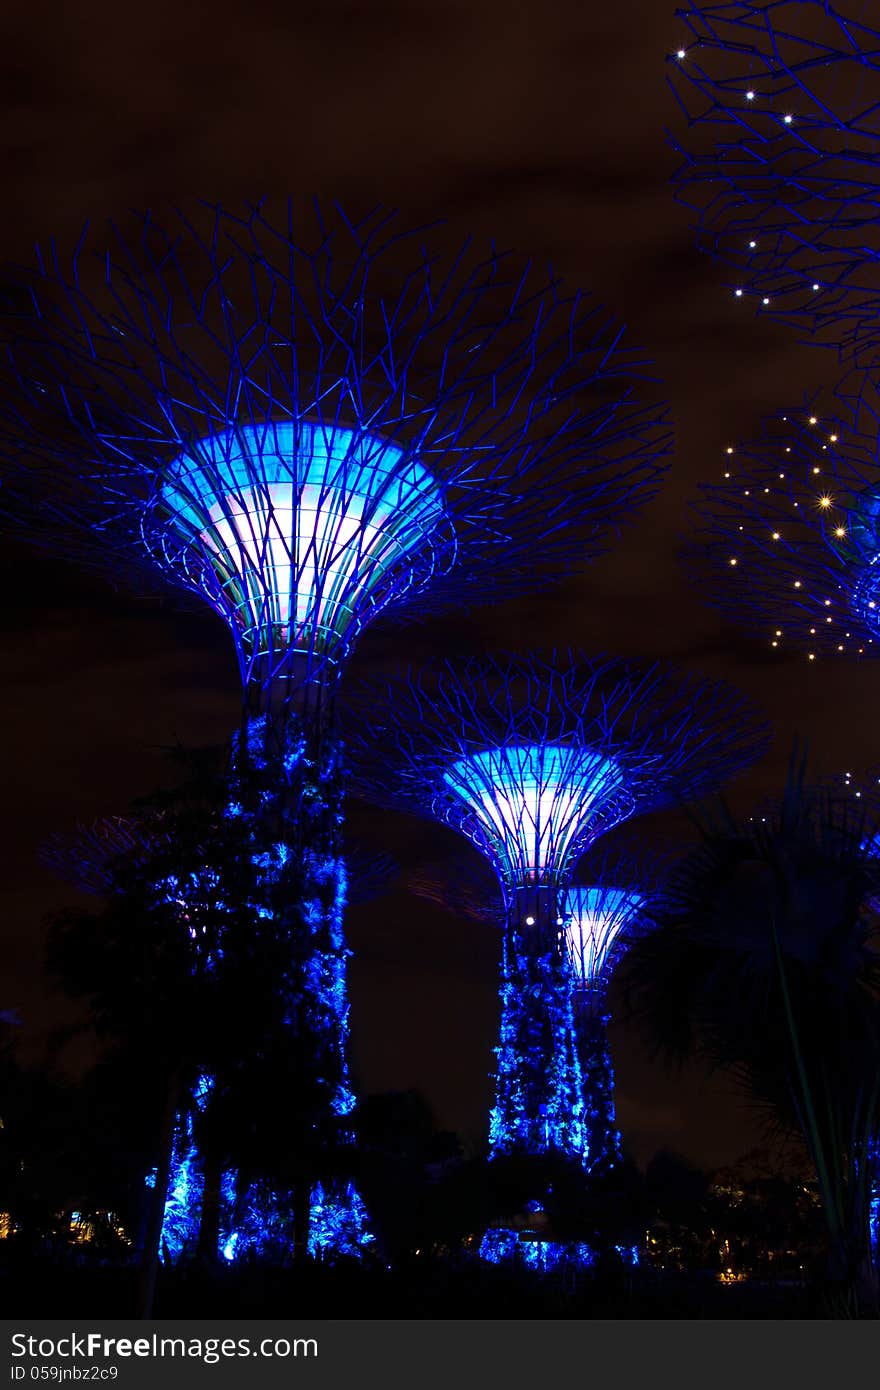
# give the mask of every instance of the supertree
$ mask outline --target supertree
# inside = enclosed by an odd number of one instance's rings
[[[622,1155],[615,1119],[613,1072],[607,1041],[608,987],[619,960],[631,942],[650,927],[650,905],[659,893],[670,852],[656,846],[651,853],[629,847],[608,847],[602,839],[581,859],[576,878],[562,898],[562,932],[564,962],[570,974],[575,1028],[578,1041],[585,1096],[589,1098],[587,1148],[591,1169],[605,1169]],[[411,891],[453,913],[503,930],[506,920],[505,896],[498,880],[484,862],[459,859],[450,864],[424,864],[406,877]]]
[[[880,239],[876,212],[880,176],[880,32],[873,6],[862,0],[735,0],[731,3],[687,4],[676,11],[685,29],[677,51],[669,55],[672,88],[688,122],[687,134],[673,141],[683,158],[673,181],[679,199],[694,211],[700,247],[735,269],[731,292],[764,314],[793,324],[867,367],[877,363],[880,346]]]
[[[668,444],[663,411],[642,391],[645,363],[621,346],[621,327],[591,298],[562,294],[554,278],[497,252],[481,259],[468,244],[449,252],[438,229],[405,233],[382,211],[353,222],[339,210],[270,219],[261,204],[237,212],[202,205],[170,214],[164,223],[147,214],[80,242],[68,256],[51,247],[21,279],[23,312],[7,322],[6,374],[13,378],[1,425],[9,511],[32,541],[117,577],[125,572],[203,600],[224,619],[235,641],[245,692],[245,719],[234,749],[228,815],[248,818],[263,885],[261,913],[289,935],[296,980],[290,988],[290,1023],[321,1038],[328,1120],[344,1128],[355,1104],[346,1061],[347,996],[342,918],[346,882],[339,850],[343,773],[333,718],[335,687],[359,632],[382,611],[423,613],[435,603],[530,589],[597,551],[607,530],[655,488]],[[363,1224],[360,1204],[317,1200],[327,1242],[348,1250]]]
[[[363,682],[351,714],[349,739],[357,790],[380,803],[428,815],[463,832],[490,863],[503,898],[504,932],[501,979],[501,1022],[495,1074],[496,1092],[489,1128],[490,1156],[554,1157],[588,1170],[600,1157],[590,1146],[594,1122],[602,1122],[586,1089],[575,1024],[573,977],[566,951],[566,902],[576,861],[601,834],[635,814],[699,792],[758,755],[764,734],[746,703],[724,686],[678,676],[665,667],[640,668],[619,660],[590,661],[571,653],[546,661],[538,657],[441,663],[391,683]],[[503,1233],[493,1231],[484,1242],[484,1254],[493,1259]],[[534,1249],[531,1256],[545,1266],[556,1261],[555,1252]],[[590,1252],[579,1246],[573,1258],[587,1261]]]
[[[696,509],[699,523],[684,545],[684,560],[705,595],[729,616],[761,634],[774,649],[800,648],[811,662],[825,655],[863,657],[880,654],[880,422],[877,392],[866,376],[854,387],[848,378],[824,404],[816,399],[767,418],[756,441],[728,448],[726,466],[719,482],[704,485]]]

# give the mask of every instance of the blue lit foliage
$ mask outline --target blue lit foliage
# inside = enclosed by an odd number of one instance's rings
[[[588,1163],[586,1112],[582,1072],[573,1017],[571,979],[563,958],[555,948],[535,955],[522,949],[514,931],[505,934],[502,968],[500,1037],[497,1049],[495,1100],[490,1117],[490,1156],[522,1152],[537,1155],[554,1152],[582,1163]]]
[[[877,654],[880,612],[880,401],[869,379],[843,381],[826,409],[818,401],[788,410],[766,421],[759,440],[730,450],[721,481],[705,486],[699,506],[700,528],[686,552],[687,563],[713,601],[737,620],[755,628],[773,649],[797,648],[813,661],[824,655],[860,656]]]
[[[595,1264],[596,1256],[589,1246],[582,1242],[565,1242],[542,1240],[515,1230],[490,1228],[483,1237],[480,1248],[480,1257],[488,1262],[526,1268],[542,1274],[558,1270],[573,1269],[586,1270]]]
[[[809,330],[865,366],[876,364],[880,347],[880,243],[876,210],[879,185],[877,153],[880,146],[880,31],[862,0],[731,0],[705,5],[687,4],[677,11],[686,28],[670,61],[673,89],[689,123],[678,147],[683,159],[674,179],[679,198],[696,211],[699,245],[736,269],[731,289],[738,301],[753,303],[759,312]]]
[[[240,781],[233,786],[234,813],[250,821],[256,877],[257,918],[274,937],[286,943],[288,966],[278,985],[284,1004],[284,1027],[293,1039],[308,1037],[319,1099],[313,1110],[312,1131],[319,1165],[321,1146],[350,1144],[352,1136],[345,1122],[356,1106],[348,1068],[349,1011],[346,962],[350,954],[342,932],[347,880],[341,852],[340,759],[338,743],[326,730],[318,740],[310,739],[288,710],[280,721],[267,714],[250,719],[237,745],[236,768]],[[316,1180],[313,1190],[309,1245],[347,1254],[372,1242],[361,1200],[351,1184],[339,1179],[324,1187]]]
[[[17,320],[0,369],[12,377],[0,411],[0,446],[12,508],[35,542],[117,575],[124,570],[196,593],[225,614],[246,681],[266,682],[295,670],[329,677],[365,624],[381,611],[532,589],[596,554],[607,529],[655,490],[669,445],[664,408],[651,402],[650,369],[621,343],[619,326],[585,294],[563,295],[556,281],[513,257],[451,250],[440,229],[399,230],[392,215],[379,210],[354,223],[340,210],[284,208],[274,221],[260,203],[232,211],[197,203],[157,221],[149,214],[135,218],[130,242],[114,228],[85,235],[68,258],[54,248],[28,276],[29,313]]]
[[[317,1258],[332,1256],[360,1257],[365,1249],[374,1243],[365,1206],[353,1182],[335,1182],[326,1186],[318,1181],[312,1193],[311,1222],[308,1247],[310,1255]]]
[[[193,1090],[193,1108],[188,1108],[177,1116],[171,1158],[169,1177],[160,1244],[161,1258],[173,1264],[185,1253],[194,1253],[198,1235],[204,1189],[204,1176],[194,1135],[194,1111],[203,1112],[213,1088],[211,1077],[200,1076]]]

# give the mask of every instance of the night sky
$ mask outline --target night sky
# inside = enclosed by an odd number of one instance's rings
[[[760,415],[836,378],[832,354],[795,346],[790,332],[758,321],[723,288],[723,272],[698,256],[667,184],[674,161],[663,134],[678,113],[665,84],[665,59],[681,37],[671,9],[657,0],[518,2],[514,0],[369,0],[154,6],[134,11],[106,3],[61,7],[35,1],[2,19],[0,95],[6,214],[0,232],[4,259],[26,261],[37,237],[74,238],[83,223],[195,193],[216,200],[311,193],[363,210],[378,201],[397,207],[414,223],[445,216],[460,237],[470,234],[553,263],[570,288],[592,289],[628,322],[631,337],[655,357],[672,409],[677,441],[671,473],[659,498],[627,529],[614,553],[551,595],[398,631],[384,623],[366,635],[352,670],[444,653],[572,644],[593,653],[675,658],[686,669],[730,680],[761,704],[777,728],[773,752],[732,790],[738,809],[779,786],[794,731],[807,735],[816,772],[858,769],[878,759],[872,735],[880,668],[771,653],[760,639],[727,628],[688,588],[675,556],[695,484],[722,472],[725,446],[754,433]],[[225,740],[237,722],[239,690],[232,643],[218,619],[183,616],[161,601],[118,594],[4,543],[0,553],[4,584],[0,728],[4,744],[1,1007],[20,1011],[27,1056],[44,1055],[53,1030],[72,1010],[41,983],[42,918],[76,896],[39,867],[36,851],[49,832],[123,809],[166,777],[163,747]],[[400,890],[351,913],[354,1060],[362,1091],[418,1086],[442,1123],[477,1141],[486,1125],[496,1013],[497,936],[491,929],[457,921]],[[642,1161],[662,1145],[708,1165],[729,1160],[756,1143],[757,1132],[724,1080],[670,1079],[648,1062],[638,1038],[619,1026],[612,1032],[623,1138]],[[456,837],[402,817],[386,817],[387,841],[404,865],[458,851]],[[353,806],[352,823],[377,844],[375,815]]]

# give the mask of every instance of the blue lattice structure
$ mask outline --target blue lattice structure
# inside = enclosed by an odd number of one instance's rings
[[[6,318],[5,397],[0,426],[7,515],[32,542],[83,565],[206,604],[224,619],[236,648],[245,694],[246,726],[235,745],[236,779],[261,790],[232,796],[229,811],[252,819],[255,859],[263,868],[261,916],[289,938],[298,963],[291,996],[291,1027],[326,1022],[324,1051],[316,1063],[334,1099],[347,1094],[344,875],[340,850],[342,773],[333,721],[334,691],[359,633],[381,613],[420,615],[439,604],[530,590],[597,553],[626,513],[654,492],[670,441],[645,360],[622,345],[620,325],[588,295],[563,293],[555,279],[515,257],[451,245],[441,228],[405,232],[382,210],[353,222],[339,209],[270,216],[262,203],[234,210],[204,205],[128,219],[128,231],[88,232],[68,254],[51,244],[19,278],[18,314]]]
[[[814,400],[765,420],[758,440],[729,449],[722,478],[703,487],[697,507],[698,525],[685,547],[685,560],[708,597],[730,617],[753,630],[775,649],[795,648],[812,660],[827,656],[869,657],[878,653],[880,626],[880,418],[877,395],[869,379],[863,377],[855,387],[849,378],[826,401]]]
[[[880,140],[880,27],[871,6],[860,0],[736,0],[732,3],[687,4],[676,11],[682,25],[679,46],[669,57],[671,85],[688,126],[673,139],[682,160],[673,182],[678,198],[695,212],[698,245],[733,269],[730,292],[757,312],[788,323],[865,367],[876,364],[880,342],[880,243],[876,213]]]
[[[639,668],[622,661],[591,661],[571,654],[556,660],[531,659],[440,663],[390,684],[362,683],[349,733],[356,789],[380,803],[428,815],[466,834],[493,869],[504,913],[500,1031],[495,1072],[496,1095],[489,1126],[490,1156],[553,1156],[589,1170],[607,1150],[607,1141],[590,1148],[608,1121],[607,1106],[595,1104],[586,1083],[576,1024],[576,981],[566,933],[567,899],[576,862],[600,835],[631,816],[706,789],[758,755],[764,736],[746,703],[723,686],[679,677],[663,667]]]

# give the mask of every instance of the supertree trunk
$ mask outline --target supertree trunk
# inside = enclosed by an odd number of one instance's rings
[[[538,1155],[553,1153],[584,1163],[587,1141],[583,1081],[574,1020],[571,977],[559,946],[553,894],[546,889],[543,903],[535,894],[516,894],[510,902],[505,932],[502,971],[500,1039],[497,1051],[496,1096],[490,1122],[490,1157],[518,1152]]]
[[[275,1117],[267,1112],[253,1120],[272,1171],[260,1174],[260,1151],[247,1155],[248,1177],[233,1168],[215,1176],[207,1202],[205,1164],[189,1116],[179,1115],[165,1212],[164,1245],[173,1260],[197,1248],[202,1257],[213,1251],[232,1261],[246,1253],[285,1257],[285,1252],[356,1255],[371,1239],[363,1203],[352,1183],[337,1179],[318,1181],[324,1165],[345,1167],[345,1152],[353,1140],[349,1121],[355,1105],[347,1063],[349,1015],[346,948],[343,926],[347,879],[341,850],[342,794],[340,747],[321,697],[279,702],[247,713],[234,744],[227,815],[246,822],[254,869],[254,968],[263,973],[265,1017],[246,1021],[248,1042],[274,1071],[282,1097]],[[198,1110],[210,1103],[214,1079],[203,1075],[196,1088]]]
[[[605,1172],[622,1158],[620,1136],[616,1123],[614,1096],[614,1077],[607,1033],[608,1015],[600,998],[589,996],[579,998],[575,1008],[583,1078],[585,1105],[586,1148],[590,1170],[595,1173]]]
[[[296,1065],[308,1064],[309,1092],[304,1115],[304,1153],[289,1156],[301,1172],[295,1185],[302,1188],[302,1168],[320,1167],[322,1151],[344,1149],[353,1139],[349,1123],[355,1104],[349,1075],[347,1053],[349,1014],[346,947],[343,928],[346,880],[341,844],[343,791],[340,745],[319,695],[312,706],[283,704],[248,716],[237,752],[241,798],[229,811],[250,817],[259,886],[258,916],[268,923],[274,947],[287,954],[290,964],[277,983],[283,997],[282,1027],[290,1048],[292,1093],[301,1085]],[[363,1205],[351,1184],[338,1180],[322,1185],[314,1173],[308,1230],[304,1230],[304,1203],[300,1202],[295,1245],[302,1251],[352,1254],[370,1240]]]

